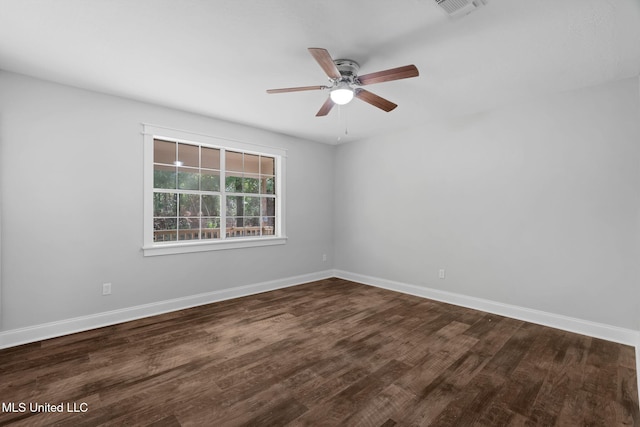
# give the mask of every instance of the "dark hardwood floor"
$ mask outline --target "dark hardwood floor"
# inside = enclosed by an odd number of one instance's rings
[[[93,426],[97,425],[210,426],[256,425],[326,426],[495,426],[508,425],[609,426],[640,425],[634,351],[632,347],[341,280],[331,279],[153,317],[0,351],[0,425],[30,425]],[[63,412],[31,412],[29,405],[34,404],[64,405]],[[10,402],[15,404],[16,412],[8,412]]]

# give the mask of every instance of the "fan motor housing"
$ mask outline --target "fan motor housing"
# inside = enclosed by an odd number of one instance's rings
[[[356,77],[360,67],[359,64],[355,61],[348,59],[335,59],[334,62],[338,70],[342,76],[347,78],[352,77],[350,78]]]

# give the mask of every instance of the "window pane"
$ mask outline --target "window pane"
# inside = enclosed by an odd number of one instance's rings
[[[242,217],[227,217],[226,222],[226,226],[227,228],[242,227]]]
[[[180,202],[179,209],[179,215],[182,217],[196,217],[200,215],[200,196],[196,194],[179,194],[179,201]]]
[[[178,231],[178,240],[199,240],[200,236],[200,234],[199,227],[191,228],[181,227]]]
[[[225,179],[225,190],[229,192],[242,192],[242,178],[241,174],[237,174],[229,173]]]
[[[260,218],[258,217],[245,217],[245,227],[254,227],[258,228],[260,224]]]
[[[260,217],[245,217],[244,226],[245,224],[244,236],[260,236],[261,233],[260,228]]]
[[[176,187],[176,169],[174,166],[158,165],[154,165],[154,188],[175,189]]]
[[[260,184],[261,188],[261,194],[275,194],[275,177],[266,177],[262,176]]]
[[[225,153],[225,164],[226,170],[232,171],[236,171],[243,172],[243,154],[238,152],[230,151],[227,150]]]
[[[176,223],[177,225],[176,218],[154,218],[154,230],[174,230],[177,228]]]
[[[162,163],[171,165],[175,165],[176,155],[176,143],[172,142],[158,140],[154,140],[154,163]]]
[[[266,175],[275,175],[275,160],[274,158],[261,156],[261,168],[260,173]]]
[[[244,236],[243,217],[227,217],[226,224],[226,236],[231,238],[232,237],[240,237]]]
[[[159,193],[155,192],[154,195],[154,217],[177,217],[177,195],[174,193]]]
[[[270,197],[263,197],[265,198],[261,198],[261,215],[263,216],[274,217],[275,215],[275,199]]]
[[[262,234],[265,235],[274,235],[275,233],[275,217],[263,217],[262,220]]]
[[[260,172],[259,167],[260,169],[260,156],[256,155],[248,154],[244,154],[244,172],[252,174],[259,174]]]
[[[244,197],[244,211],[243,216],[253,216],[257,217],[260,216],[260,198],[256,197]]]
[[[202,218],[201,239],[220,239],[220,217],[206,217]]]
[[[202,220],[202,228],[205,229],[219,229],[220,227],[220,217],[203,217]]]
[[[201,210],[203,216],[220,216],[220,196],[202,195],[202,201]]]
[[[199,146],[192,145],[188,144],[178,144],[178,161],[182,163],[178,166],[188,166],[198,168],[199,166]]]
[[[245,175],[243,179],[243,192],[246,193],[250,193],[259,194],[259,175]]]
[[[176,218],[154,218],[154,241],[174,241],[177,239],[176,224]]]
[[[201,147],[201,167],[211,169],[220,169],[220,150],[206,147]]]
[[[226,214],[228,217],[243,216],[244,207],[243,204],[243,196],[227,196],[226,201]]]
[[[199,239],[198,235],[200,234],[200,218],[186,217],[179,217],[178,220],[178,235],[181,240],[190,240]]]
[[[178,168],[178,188],[186,190],[199,190],[199,185],[200,175],[197,169]]]
[[[201,178],[201,191],[220,191],[220,176],[219,172],[207,171],[202,171]]]

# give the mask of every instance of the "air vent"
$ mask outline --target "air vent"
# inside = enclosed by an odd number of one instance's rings
[[[488,0],[436,0],[437,4],[443,8],[451,17],[456,17],[460,16],[465,15],[486,4]]]

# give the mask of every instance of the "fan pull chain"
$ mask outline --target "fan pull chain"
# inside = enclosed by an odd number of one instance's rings
[[[344,135],[347,136],[349,135],[348,126],[348,112],[346,108],[345,107],[344,114],[344,121],[343,120],[343,107],[342,105],[338,105],[338,120],[340,123],[344,122],[344,130]],[[341,142],[343,137],[339,135],[337,138],[337,142]]]
[[[338,105],[338,119],[339,123],[342,123],[342,105]],[[340,135],[338,135],[337,140],[338,143],[341,142],[342,138],[342,136]]]
[[[349,112],[345,111],[345,118],[344,122],[345,124],[345,130],[344,132],[345,136],[348,135],[348,113]]]

